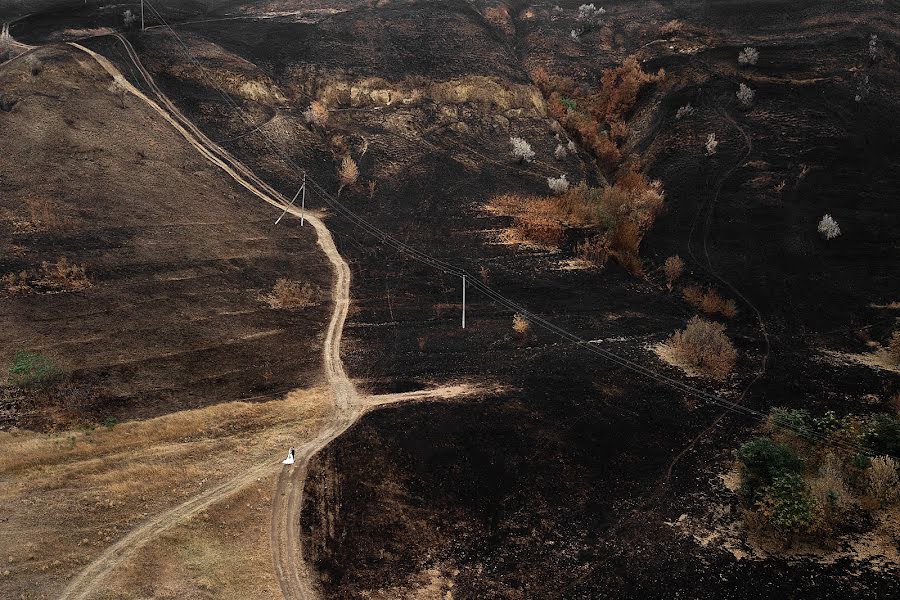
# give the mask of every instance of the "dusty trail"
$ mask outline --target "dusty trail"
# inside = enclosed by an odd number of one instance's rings
[[[336,410],[331,420],[316,437],[302,446],[298,468],[293,470],[292,479],[302,481],[306,462],[315,452],[337,436],[358,418],[362,411],[349,409],[357,404],[355,387],[347,376],[340,358],[340,338],[349,305],[350,269],[338,252],[329,231],[315,214],[306,213],[306,220],[316,229],[319,245],[335,268],[336,276],[332,292],[334,308],[328,328],[324,348],[326,375],[333,391]],[[275,466],[266,462],[169,510],[153,517],[108,548],[73,579],[61,594],[61,598],[85,599],[111,571],[162,532],[243,488],[257,478],[273,471]],[[126,90],[149,106],[169,123],[202,155],[259,198],[279,208],[286,208],[288,200],[260,181],[250,170],[214,144],[185,118],[161,93],[137,60],[135,65],[165,105],[166,110],[145,95],[130,83],[113,64],[104,57],[76,43],[69,44],[92,57]],[[288,211],[299,215],[299,209],[289,207]]]
[[[338,251],[330,232],[317,214],[306,211],[304,217],[316,231],[318,244],[334,267],[335,276],[331,294],[334,307],[328,326],[323,347],[325,374],[333,394],[334,412],[316,435],[296,449],[294,467],[284,466],[279,477],[273,501],[271,536],[274,567],[284,598],[316,598],[318,594],[302,558],[299,519],[303,499],[302,495],[309,459],[345,431],[369,410],[392,403],[465,397],[486,391],[464,383],[428,390],[380,396],[360,396],[346,372],[340,356],[341,338],[350,303],[350,268]],[[70,581],[60,597],[64,599],[82,599],[102,588],[102,581],[118,566],[166,530],[237,492],[258,478],[273,472],[277,467],[267,460],[237,476],[149,519],[108,548]],[[68,44],[87,54],[104,68],[111,77],[172,125],[192,147],[249,191],[267,203],[300,217],[302,210],[290,205],[286,198],[257,177],[251,170],[207,137],[181,113],[157,86],[126,38],[116,35],[125,47],[132,61],[158,102],[151,99],[129,82],[108,59],[77,43]]]

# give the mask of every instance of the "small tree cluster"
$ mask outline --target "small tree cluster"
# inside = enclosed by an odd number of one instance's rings
[[[830,214],[825,214],[821,219],[817,227],[818,231],[825,239],[830,240],[835,238],[842,234],[837,222],[832,218]]]
[[[737,92],[736,91],[736,96],[741,106],[748,108],[753,104],[755,93],[750,87],[743,83],[741,83]]]
[[[137,21],[137,17],[130,9],[123,12],[123,21],[126,28],[130,28],[134,27]]]
[[[619,146],[627,135],[626,119],[634,107],[643,89],[650,84],[660,81],[666,76],[663,70],[653,74],[644,72],[638,60],[632,56],[623,61],[621,66],[604,70],[601,75],[599,89],[588,94],[570,78],[551,76],[542,67],[532,72],[532,79],[547,98],[549,112],[569,133],[576,140],[596,158],[607,175],[611,175],[621,164],[622,156]]]
[[[732,370],[737,360],[737,352],[727,336],[723,325],[694,316],[689,320],[684,330],[676,331],[667,341],[667,345],[671,348],[679,362],[707,377],[720,380],[724,379]]]
[[[511,155],[515,157],[520,164],[533,161],[535,153],[532,149],[530,144],[524,139],[520,137],[510,137],[510,142],[512,146]]]
[[[738,61],[739,65],[744,66],[750,65],[751,66],[756,65],[759,57],[759,51],[752,47],[746,47],[741,50],[738,56]]]

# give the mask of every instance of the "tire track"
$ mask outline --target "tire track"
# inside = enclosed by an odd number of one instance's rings
[[[302,503],[302,489],[308,462],[311,457],[355,422],[363,413],[354,384],[349,380],[340,357],[341,335],[349,307],[350,269],[339,253],[328,229],[317,215],[306,212],[304,217],[316,230],[319,246],[331,262],[336,274],[331,294],[334,306],[323,349],[326,375],[334,396],[335,411],[330,420],[316,436],[301,446],[298,463],[294,469],[283,468],[276,491],[276,510],[272,521],[288,525],[279,528],[273,550],[276,572],[286,598],[310,598],[316,596],[301,565],[299,533],[292,525]],[[243,488],[258,477],[272,471],[274,467],[268,461],[180,505],[153,517],[108,548],[76,576],[63,591],[61,598],[74,600],[88,597],[115,568],[162,532]],[[259,179],[252,171],[210,140],[178,110],[156,85],[125,38],[115,35],[125,46],[132,61],[160,103],[152,100],[130,83],[108,59],[77,43],[68,44],[89,55],[121,86],[152,109],[176,129],[188,143],[209,161],[219,167],[246,189],[267,203],[299,216],[300,210],[289,205],[286,198]]]

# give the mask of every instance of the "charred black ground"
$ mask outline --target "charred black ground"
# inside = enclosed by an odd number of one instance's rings
[[[737,372],[716,393],[762,412],[777,404],[846,413],[882,411],[899,384],[892,373],[827,361],[821,350],[861,352],[890,335],[897,312],[897,279],[898,249],[896,195],[900,178],[896,4],[848,6],[842,3],[636,2],[607,3],[603,25],[574,42],[569,35],[578,2],[560,2],[564,16],[555,19],[549,6],[487,2],[314,3],[303,10],[336,6],[341,12],[269,19],[251,18],[176,25],[197,19],[159,3],[186,42],[204,56],[202,63],[235,76],[224,85],[260,82],[271,94],[235,95],[246,113],[240,118],[208,82],[184,69],[187,60],[169,34],[159,28],[131,38],[166,91],[215,139],[229,140],[227,147],[288,193],[299,181],[259,135],[244,135],[258,123],[270,123],[269,138],[331,190],[336,188],[330,136],[339,132],[360,164],[361,185],[343,190],[340,199],[357,213],[415,247],[476,273],[483,265],[489,285],[571,331],[659,372],[683,377],[648,350],[695,314],[677,295],[666,293],[653,269],[675,252],[686,259],[690,278],[738,299],[739,315],[726,324],[741,354]],[[352,374],[373,391],[407,390],[453,379],[489,379],[509,386],[506,394],[461,403],[406,406],[372,413],[315,459],[301,525],[327,597],[397,596],[433,568],[453,581],[455,598],[502,597],[887,598],[900,592],[895,574],[857,564],[737,560],[728,552],[679,535],[667,523],[714,501],[737,509],[716,480],[737,441],[750,437],[757,420],[731,415],[702,437],[668,472],[676,457],[725,409],[692,400],[534,329],[524,338],[513,333],[510,315],[474,293],[469,296],[467,330],[459,330],[459,282],[374,241],[335,215],[327,221],[353,270],[353,306],[343,354]],[[619,64],[628,55],[637,55],[646,71],[666,70],[666,81],[641,98],[629,121],[627,148],[666,189],[668,210],[645,240],[640,253],[651,276],[638,280],[612,263],[603,270],[567,270],[562,255],[498,245],[495,233],[508,223],[480,209],[492,195],[509,191],[544,193],[548,175],[597,182],[592,161],[584,150],[561,164],[551,156],[557,141],[527,74],[539,65],[593,86],[601,68]],[[449,87],[418,102],[385,103],[340,92],[338,84],[400,93],[449,82]],[[335,93],[327,134],[309,129],[300,116],[311,98]],[[36,41],[62,27],[84,26],[54,12],[18,23]],[[524,168],[507,156],[511,135],[529,139],[539,158]],[[222,6],[211,18],[254,9],[285,9],[290,1]],[[824,241],[815,228],[825,212],[836,217],[843,235]],[[758,65],[739,70],[736,53],[747,44],[760,49]],[[753,107],[741,109],[734,95],[741,81],[757,91]],[[114,60],[123,56],[114,39],[99,38],[89,43]],[[497,84],[491,94],[463,96],[459,86]],[[710,132],[721,140],[717,154],[707,158],[702,145]],[[866,51],[871,34],[877,34],[883,55],[873,62]],[[689,119],[675,120],[675,111],[689,102],[696,110]],[[108,24],[86,8],[84,22]]]

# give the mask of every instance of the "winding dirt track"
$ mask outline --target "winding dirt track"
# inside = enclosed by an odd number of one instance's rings
[[[316,230],[318,244],[334,267],[335,277],[331,294],[334,307],[323,347],[325,375],[333,393],[334,410],[325,424],[315,436],[296,449],[294,467],[282,466],[273,500],[271,539],[274,568],[284,597],[292,599],[318,598],[318,593],[302,558],[299,522],[308,463],[312,456],[339,436],[368,411],[384,405],[406,402],[467,397],[482,393],[484,389],[464,383],[420,391],[378,396],[360,396],[346,372],[340,356],[341,337],[350,302],[350,268],[339,253],[329,230],[317,214],[306,211],[303,216]],[[114,569],[163,532],[244,488],[258,478],[273,472],[277,466],[266,461],[219,485],[147,520],[104,551],[71,580],[60,596],[64,599],[83,599],[102,588],[102,582]],[[103,67],[123,88],[146,104],[174,127],[192,147],[249,191],[267,203],[298,216],[302,212],[228,152],[213,142],[181,113],[158,87],[149,72],[144,68],[130,43],[123,37],[117,35],[147,86],[157,98],[155,102],[130,83],[108,59],[77,43],[68,44],[87,54]]]

